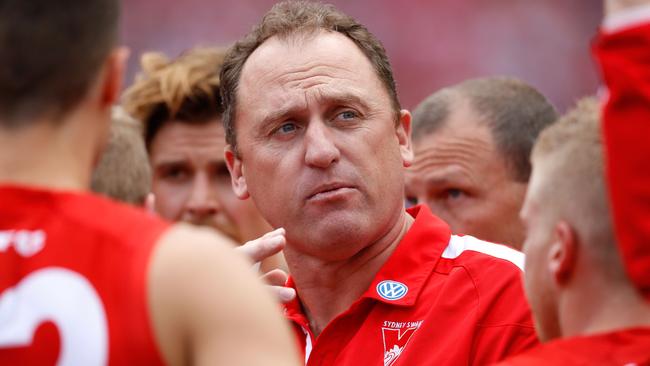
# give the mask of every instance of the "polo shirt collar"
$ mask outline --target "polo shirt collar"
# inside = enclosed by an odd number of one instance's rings
[[[435,268],[449,242],[451,235],[450,228],[444,221],[433,215],[428,207],[422,204],[406,210],[415,220],[411,227],[402,239],[395,250],[387,261],[378,272],[370,286],[362,296],[362,298],[370,298],[390,305],[405,306],[410,306],[414,305],[425,283]]]

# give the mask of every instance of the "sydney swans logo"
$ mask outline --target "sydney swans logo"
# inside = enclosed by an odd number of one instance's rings
[[[382,332],[384,348],[384,366],[390,366],[394,364],[396,360],[400,357],[406,346],[415,332],[419,329],[423,321],[408,322],[400,322],[384,321]]]

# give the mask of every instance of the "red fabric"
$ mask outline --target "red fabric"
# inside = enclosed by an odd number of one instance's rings
[[[606,170],[616,235],[628,274],[632,280],[650,301],[650,146],[647,141],[650,136],[650,24],[610,34],[601,34],[595,44],[594,52],[600,64],[603,77],[609,90],[609,97],[604,109],[604,133],[606,157]]]
[[[594,365],[605,366],[650,366],[650,328],[633,328],[609,333],[590,336],[566,338],[549,342],[529,350],[498,364],[500,366],[541,366],[554,365],[577,366],[590,366]]]
[[[3,186],[0,192],[0,364],[43,365],[61,361],[66,352],[77,357],[97,338],[100,317],[90,315],[91,299],[97,299],[107,327],[106,341],[100,348],[106,348],[106,359],[100,357],[101,352],[91,352],[91,358],[78,362],[114,365],[151,365],[162,364],[149,319],[147,293],[147,266],[155,243],[168,224],[147,214],[141,210],[85,193],[59,192],[8,186]],[[27,233],[39,232],[43,233],[44,244],[38,252],[25,255]],[[33,323],[36,327],[32,333],[22,319],[33,320],[32,313],[50,314]],[[27,284],[36,277],[42,284],[27,290]],[[25,330],[30,337],[25,341],[19,341],[19,334]],[[13,292],[20,295],[9,302]],[[64,285],[70,283],[81,283],[77,286]]]
[[[443,253],[450,243],[451,235],[449,227],[422,205],[409,210],[416,220],[391,257],[380,270],[365,294],[346,311],[333,320],[314,341],[307,365],[381,365],[388,366],[411,365],[484,365],[499,360],[538,344],[530,316],[530,311],[524,296],[520,269],[511,262],[469,249],[455,259],[443,258]],[[306,332],[314,340],[298,300],[286,306],[286,316],[293,322],[296,338],[304,351],[307,343]],[[409,287],[404,298],[394,300],[383,299],[378,293],[378,285],[385,280],[397,281]],[[511,249],[489,243],[511,253],[521,254]],[[474,239],[482,245],[489,245]],[[291,278],[288,285],[293,286]]]

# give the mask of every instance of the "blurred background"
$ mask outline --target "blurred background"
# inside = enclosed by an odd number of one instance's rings
[[[508,75],[520,78],[538,88],[563,112],[582,96],[595,93],[598,85],[597,73],[590,55],[590,44],[603,15],[600,3],[594,0],[351,0],[326,0],[366,25],[383,43],[390,59],[398,86],[398,92],[404,108],[412,109],[423,99],[437,89],[469,78],[491,75]],[[275,2],[270,0],[183,0],[123,0],[122,41],[131,51],[126,83],[130,84],[139,68],[139,58],[143,51],[156,50],[174,57],[184,50],[197,45],[227,46],[249,31]]]

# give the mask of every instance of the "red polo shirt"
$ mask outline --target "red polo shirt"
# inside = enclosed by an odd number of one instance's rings
[[[286,305],[286,315],[293,323],[295,331],[309,365],[381,365],[388,366],[411,365],[483,365],[498,361],[537,344],[537,340],[521,281],[521,269],[524,261],[523,254],[505,246],[484,242],[469,236],[452,236],[448,225],[433,215],[426,206],[418,206],[409,210],[415,221],[394,252],[377,274],[367,291],[348,309],[327,325],[315,340],[298,300]],[[294,287],[290,278],[288,285]]]
[[[583,366],[593,365],[606,366],[650,366],[650,328],[633,328],[604,334],[555,340],[536,347],[499,364],[501,366],[544,366],[548,365]]]

